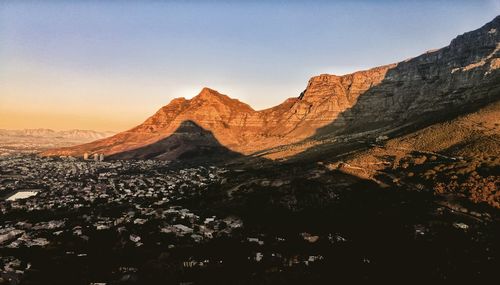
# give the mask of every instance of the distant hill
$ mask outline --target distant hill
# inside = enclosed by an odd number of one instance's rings
[[[115,132],[102,132],[90,130],[73,130],[57,131],[50,129],[33,129],[11,130],[0,129],[0,155],[20,153],[44,151],[56,147],[63,147],[72,146],[112,136]]]
[[[102,131],[85,130],[81,130],[77,129],[69,130],[57,131],[50,129],[38,128],[36,129],[30,129],[12,130],[0,129],[0,136],[5,137],[32,137],[55,138],[61,138],[83,140],[92,140],[99,139],[111,136],[116,132],[107,131],[101,132]]]

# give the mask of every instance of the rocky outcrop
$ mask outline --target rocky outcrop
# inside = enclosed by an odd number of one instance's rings
[[[448,46],[399,63],[387,65],[342,76],[324,74],[310,79],[305,91],[295,98],[291,98],[276,107],[259,111],[254,110],[249,106],[209,88],[204,88],[195,98],[188,100],[183,98],[175,99],[137,127],[109,138],[78,146],[47,151],[43,155],[78,155],[97,152],[109,155],[142,148],[169,137],[186,121],[193,121],[202,128],[211,132],[219,143],[233,151],[247,154],[282,145],[298,142],[307,138],[366,132],[384,132],[405,125],[416,124],[425,120],[430,121],[465,112],[497,100],[500,96],[500,16],[479,29],[459,36]]]

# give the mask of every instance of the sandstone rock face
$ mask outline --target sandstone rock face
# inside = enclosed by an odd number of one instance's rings
[[[458,36],[447,47],[401,62],[341,76],[323,74],[310,79],[306,89],[298,97],[289,99],[275,107],[259,111],[253,110],[250,106],[206,87],[193,99],[187,100],[183,98],[175,99],[165,106],[139,126],[109,138],[78,146],[48,151],[43,155],[80,155],[85,152],[94,153],[114,154],[141,148],[169,137],[186,121],[192,121],[205,130],[210,131],[218,142],[230,150],[246,154],[300,141],[311,137],[391,129],[425,120],[437,120],[443,116],[463,112],[500,99],[500,16],[481,28]]]
[[[339,119],[339,115],[351,108],[357,103],[359,97],[368,90],[374,86],[378,85],[384,78],[388,70],[396,65],[393,64],[375,68],[368,70],[342,76],[330,75],[326,74],[311,78],[306,89],[295,103],[285,114],[287,122],[290,126],[290,131],[283,134],[290,138],[304,138],[313,135],[317,129],[332,123]]]

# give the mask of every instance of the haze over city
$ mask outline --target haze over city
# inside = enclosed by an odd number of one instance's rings
[[[457,35],[476,28],[500,13],[499,1],[209,1],[154,1],[148,2],[90,1],[80,2],[50,1],[1,1],[0,9],[0,128],[12,129],[33,128],[114,130],[121,131],[137,125],[173,98],[182,97],[191,98],[206,86],[250,104],[254,109],[262,109],[277,105],[289,97],[296,97],[306,86],[306,78],[322,73],[343,74],[379,65],[397,62],[432,49],[443,47]]]

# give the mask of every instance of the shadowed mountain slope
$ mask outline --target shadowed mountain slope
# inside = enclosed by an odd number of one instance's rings
[[[157,159],[164,160],[189,159],[204,158],[221,159],[234,158],[240,155],[232,151],[223,146],[218,142],[210,131],[205,130],[192,121],[183,121],[180,125],[171,135],[152,144],[139,148],[119,153],[111,156],[110,159]]]

